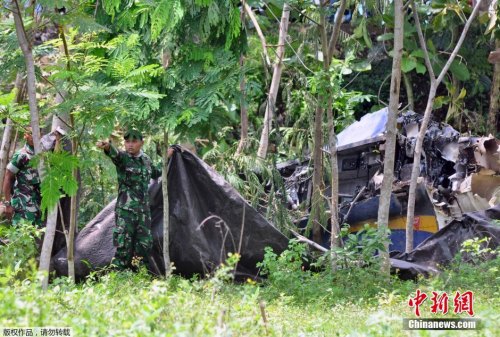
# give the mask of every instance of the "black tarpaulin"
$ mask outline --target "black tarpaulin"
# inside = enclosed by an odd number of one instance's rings
[[[241,257],[237,270],[240,275],[257,276],[256,263],[263,260],[265,247],[272,247],[275,252],[279,253],[288,247],[288,239],[245,201],[237,191],[209,166],[193,154],[176,146],[174,154],[170,162],[168,181],[170,217],[170,240],[169,253],[177,273],[188,276],[195,274],[207,274],[226,259],[227,253],[240,251]],[[77,278],[85,277],[91,270],[109,265],[115,252],[112,242],[112,230],[115,224],[114,213],[114,201],[103,209],[78,235],[75,241],[75,269]],[[151,184],[149,189],[154,245],[150,262],[159,268],[159,273],[164,271],[162,252],[163,228],[163,201],[160,181]],[[67,275],[66,247],[53,256],[53,267],[59,275]]]
[[[393,268],[398,270],[409,278],[414,277],[418,274],[428,275],[446,267],[462,249],[462,243],[467,240],[477,238],[481,239],[485,237],[489,238],[488,247],[494,250],[500,245],[500,226],[493,221],[500,219],[500,204],[487,210],[467,213],[459,220],[455,220],[424,241],[412,251],[408,253],[396,252],[391,252],[391,263]],[[461,256],[465,262],[469,261],[471,257],[465,253]]]

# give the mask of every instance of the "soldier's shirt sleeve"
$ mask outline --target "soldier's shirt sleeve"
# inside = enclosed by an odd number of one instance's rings
[[[118,150],[111,144],[109,150],[104,150],[104,152],[113,162],[116,166],[123,166],[124,160],[124,153]]]
[[[41,136],[40,142],[42,151],[46,152],[54,150],[56,142],[56,136],[51,133],[49,134],[47,134],[42,137]]]
[[[10,162],[8,163],[7,168],[7,169],[15,175],[16,174],[25,167],[26,163],[25,156],[24,158],[23,154],[18,151],[14,155]]]

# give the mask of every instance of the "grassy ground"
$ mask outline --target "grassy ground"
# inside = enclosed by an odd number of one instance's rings
[[[0,327],[27,327],[60,326],[73,328],[73,336],[467,336],[497,336],[500,330],[499,297],[499,259],[481,266],[451,273],[431,280],[421,280],[419,284],[394,280],[384,282],[375,276],[369,281],[369,273],[363,274],[344,275],[352,284],[321,274],[311,274],[303,278],[303,290],[291,285],[289,290],[276,283],[232,285],[217,277],[202,281],[187,280],[176,276],[166,280],[153,279],[144,273],[111,272],[95,280],[89,279],[85,283],[74,285],[64,278],[56,279],[46,293],[41,292],[35,280],[13,281],[4,275],[0,291]],[[475,291],[474,306],[475,316],[483,320],[483,328],[478,331],[406,331],[402,329],[402,318],[416,317],[407,302],[418,286],[423,292],[446,291],[450,294],[459,291],[471,290]],[[428,300],[422,307],[422,317],[431,317]],[[267,323],[263,322],[260,303],[264,303]],[[435,317],[448,318],[453,316],[436,314]],[[357,277],[365,277],[356,284]],[[469,317],[464,314],[456,317]]]
[[[383,278],[374,266],[365,268],[351,267],[333,273],[329,271],[314,272],[303,269],[300,257],[304,252],[303,246],[295,245],[279,257],[269,253],[262,267],[269,275],[264,283],[246,282],[238,285],[231,282],[231,260],[210,278],[199,280],[188,280],[175,275],[166,280],[153,278],[145,272],[111,272],[91,276],[81,283],[74,285],[66,278],[56,278],[45,293],[40,290],[36,272],[20,255],[30,243],[18,237],[16,246],[0,248],[0,327],[72,327],[74,336],[332,336],[496,336],[500,330],[500,258],[474,265],[457,262],[447,271],[436,277],[415,282]],[[408,300],[418,288],[430,296],[432,291],[441,292],[446,291],[450,297],[449,308],[452,313],[454,292],[474,291],[473,306],[476,318],[480,318],[484,326],[478,331],[403,331],[402,318],[415,318],[414,310],[408,306]],[[422,317],[450,318],[455,317],[468,318],[468,314],[430,314],[430,297],[421,307]],[[267,321],[263,320],[263,311]]]

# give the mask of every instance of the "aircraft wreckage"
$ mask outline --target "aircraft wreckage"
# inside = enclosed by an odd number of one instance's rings
[[[415,207],[414,240],[415,247],[452,221],[460,218],[466,212],[485,210],[500,203],[500,142],[493,137],[461,137],[459,133],[448,125],[431,121],[423,143],[424,158],[422,162]],[[382,171],[387,115],[387,108],[367,114],[359,121],[352,124],[338,135],[339,199],[341,222],[350,224],[350,231],[359,231],[366,223],[375,225],[378,209],[380,188],[383,177]],[[400,131],[397,137],[398,143],[396,151],[395,170],[395,179],[390,206],[391,250],[404,250],[405,244],[406,208],[416,138],[422,116],[412,112],[407,112],[398,119]],[[292,209],[304,201],[309,202],[312,186],[307,161],[292,160],[278,165],[288,190],[288,199]],[[329,233],[323,233],[323,246],[329,246]],[[308,219],[301,219],[302,224]]]
[[[494,220],[500,218],[500,142],[493,137],[464,137],[448,125],[431,122],[425,137],[420,181],[417,192],[415,225],[415,249],[408,254],[397,252],[404,250],[406,205],[414,149],[421,116],[411,111],[400,116],[395,170],[396,174],[390,206],[391,249],[391,265],[405,278],[436,272],[439,265],[445,265],[459,252],[463,241],[476,237],[489,237],[489,248],[496,248],[500,240],[500,226]],[[237,266],[237,275],[254,278],[258,273],[257,263],[263,259],[265,247],[271,247],[278,254],[288,247],[288,238],[245,201],[237,191],[209,166],[191,152],[177,146],[169,165],[168,181],[170,200],[170,255],[178,273],[188,276],[195,274],[208,274],[224,261],[228,252],[240,252],[241,258]],[[374,224],[376,220],[384,145],[384,134],[387,117],[387,108],[367,115],[338,134],[339,193],[342,222],[350,224],[350,231],[358,231],[365,223]],[[78,233],[75,243],[75,269],[78,278],[83,278],[92,270],[108,266],[115,252],[112,240],[112,229],[115,223],[113,201]],[[299,203],[310,202],[311,183],[307,161],[293,160],[277,165],[287,187],[287,199],[291,208],[296,208]],[[163,237],[163,204],[160,181],[152,181],[149,191],[154,248],[149,261],[157,273],[163,273],[162,241]],[[60,276],[67,274],[66,248],[62,248],[52,258],[52,266]],[[328,246],[329,235],[325,232],[323,246]]]

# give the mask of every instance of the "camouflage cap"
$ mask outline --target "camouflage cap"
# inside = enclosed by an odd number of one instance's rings
[[[129,129],[129,130],[125,132],[124,137],[125,140],[130,139],[135,139],[143,141],[143,137],[141,133],[141,132],[135,129]]]

